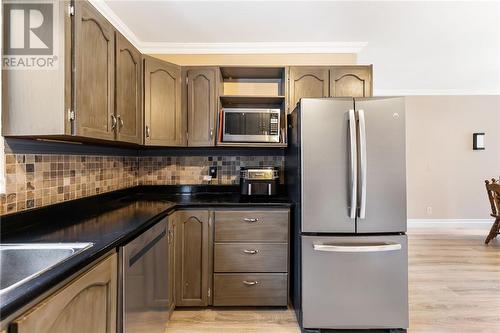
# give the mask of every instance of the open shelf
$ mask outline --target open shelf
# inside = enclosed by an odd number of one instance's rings
[[[227,67],[220,67],[222,78],[225,80],[255,79],[271,79],[282,80],[284,77],[285,67],[252,67],[232,66]]]
[[[258,106],[277,107],[282,108],[285,98],[284,96],[268,96],[252,95],[254,96],[246,95],[224,95],[220,97],[221,105],[225,107],[236,106],[240,107],[249,105],[249,107]]]
[[[279,126],[281,131],[280,138],[282,141],[286,141],[287,123],[285,111],[285,67],[226,66],[228,67],[220,67],[220,74],[221,86],[219,100],[221,108],[242,108],[279,109],[281,117]],[[283,148],[287,147],[286,142],[272,143],[258,142],[221,142],[217,141],[217,147],[260,148]],[[219,131],[221,124],[221,113],[219,113]],[[223,137],[219,134],[218,139]]]

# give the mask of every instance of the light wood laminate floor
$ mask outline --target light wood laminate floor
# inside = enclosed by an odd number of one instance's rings
[[[487,229],[483,227],[475,229],[469,228],[457,229],[415,228],[409,231],[409,287],[410,309],[410,333],[500,333],[500,240],[496,239],[487,246],[483,244]],[[201,309],[175,310],[165,333],[229,332],[255,333],[259,332],[272,333],[294,333],[299,332],[293,311],[286,309],[262,309],[256,308],[244,310],[240,309],[209,308]]]

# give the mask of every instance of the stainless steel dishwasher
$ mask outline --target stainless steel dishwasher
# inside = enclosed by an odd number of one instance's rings
[[[126,333],[140,332],[157,333],[164,333],[169,315],[168,308],[172,295],[169,295],[168,280],[168,254],[167,217],[124,246],[120,248],[121,292],[120,312],[121,332]]]

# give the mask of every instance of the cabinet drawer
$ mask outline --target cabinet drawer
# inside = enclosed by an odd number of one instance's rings
[[[213,304],[216,306],[287,306],[287,274],[277,273],[272,273],[254,274],[250,273],[248,274],[214,274],[214,299]]]
[[[214,249],[214,272],[287,272],[287,244],[272,244],[250,243],[236,243],[232,244],[227,243],[215,244]]]
[[[288,210],[267,210],[263,211],[251,210],[240,210],[236,211],[215,211],[215,241],[220,242],[228,241],[267,242],[288,242],[288,220],[289,215]]]

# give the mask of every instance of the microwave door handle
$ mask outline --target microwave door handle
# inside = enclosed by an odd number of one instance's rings
[[[366,194],[367,190],[367,155],[366,151],[367,147],[366,134],[366,126],[365,115],[364,110],[358,110],[359,141],[360,171],[360,190],[359,219],[365,219],[366,215],[366,202],[367,198]]]
[[[357,201],[357,149],[356,121],[355,112],[352,108],[348,113],[349,117],[348,121],[349,139],[349,170],[350,176],[349,180],[350,196],[350,203],[349,216],[352,220],[356,218]]]

